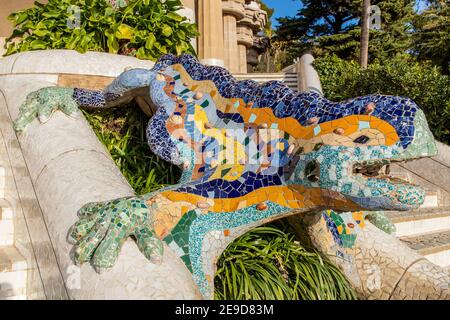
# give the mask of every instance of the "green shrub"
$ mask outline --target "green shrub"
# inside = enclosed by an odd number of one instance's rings
[[[335,55],[320,57],[315,61],[314,65],[320,76],[325,96],[331,100],[338,101],[358,96],[374,93],[404,96],[411,98],[422,108],[426,115],[431,129],[436,138],[445,143],[450,144],[450,79],[447,75],[443,75],[438,67],[435,67],[428,63],[420,63],[407,55],[400,55],[386,61],[377,61],[369,65],[368,69],[362,70],[356,62],[342,60]]]
[[[50,0],[46,5],[36,2],[34,7],[11,14],[9,18],[13,22],[15,29],[12,35],[7,40],[6,46],[7,50],[6,55],[32,50],[49,49],[72,49],[83,53],[87,51],[98,51],[136,56],[137,58],[155,60],[160,56],[167,53],[180,54],[184,52],[195,54],[189,40],[197,35],[196,26],[188,22],[186,18],[178,15],[175,11],[182,7],[180,0],[171,0],[163,2],[159,0],[130,0],[128,5],[119,9],[114,9],[104,0]]]
[[[256,228],[234,241],[221,256],[218,262],[218,268],[215,279],[215,299],[236,300],[350,300],[356,299],[355,293],[351,288],[347,280],[342,274],[339,269],[312,250],[307,250],[294,240],[295,235],[280,223]]]

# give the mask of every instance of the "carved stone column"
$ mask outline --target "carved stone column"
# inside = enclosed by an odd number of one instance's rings
[[[245,16],[244,0],[222,0],[223,19],[224,25],[224,50],[225,66],[233,73],[239,72],[239,52],[237,36],[237,21],[241,19]]]
[[[247,73],[247,48],[245,44],[239,43],[238,47],[239,53],[239,73]]]
[[[222,6],[222,0],[198,0],[198,27],[200,35],[198,39],[198,54],[201,62],[205,64],[212,65],[224,66],[223,47],[224,49],[223,29]]]
[[[239,60],[239,73],[247,73],[247,48],[250,48],[253,44],[253,33],[251,29],[247,26],[245,25],[238,25],[237,32],[238,38]]]
[[[240,73],[248,73],[248,57],[247,55],[248,49],[252,48],[254,44],[254,34],[264,29],[267,19],[267,15],[265,11],[261,9],[260,5],[255,1],[250,0],[246,0],[244,8],[245,8],[245,17],[238,22],[238,40],[240,56],[239,65],[240,65],[239,70]],[[251,64],[255,66],[255,59],[253,59]]]

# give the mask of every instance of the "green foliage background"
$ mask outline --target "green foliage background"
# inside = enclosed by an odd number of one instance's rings
[[[429,4],[429,8],[415,18],[413,22],[414,27],[417,31],[414,35],[414,54],[416,54],[420,60],[431,60],[437,65],[441,67],[444,73],[450,74],[450,2],[445,0],[431,0]]]
[[[72,49],[80,52],[93,51],[99,51],[137,56],[137,58],[155,60],[161,55],[169,53],[180,54],[185,52],[196,54],[190,43],[190,39],[197,35],[196,26],[175,12],[181,7],[181,2],[177,0],[168,0],[164,2],[157,0],[130,0],[128,6],[118,9],[113,9],[105,0],[50,0],[44,5],[36,2],[34,7],[11,14],[9,18],[13,23],[15,27],[13,34],[7,40],[7,50],[6,55],[24,51],[46,49]],[[78,20],[80,24],[78,28],[72,27]]]
[[[443,0],[371,0],[371,5],[376,5],[380,10],[380,28],[374,28],[370,31],[369,54],[369,61],[390,59],[398,54],[407,53],[421,61],[430,61],[441,68],[441,72],[447,75],[450,71],[450,2]],[[302,6],[295,16],[278,18],[280,25],[275,31],[275,35],[272,39],[273,43],[277,41],[284,51],[281,61],[282,67],[292,64],[294,59],[300,56],[306,51],[312,51],[315,57],[330,54],[335,54],[339,57],[346,60],[359,60],[361,9],[362,0],[301,0]],[[416,6],[420,4],[426,4],[426,9],[419,11]]]
[[[316,59],[314,65],[319,74],[325,96],[331,100],[338,101],[358,96],[375,93],[391,95],[398,95],[411,98],[423,109],[430,124],[430,128],[437,139],[450,145],[450,80],[449,76],[442,74],[438,67],[426,62],[420,63],[409,55],[405,54],[396,56],[390,59],[373,61],[366,70],[361,69],[357,62],[344,60],[334,55],[327,55]]]

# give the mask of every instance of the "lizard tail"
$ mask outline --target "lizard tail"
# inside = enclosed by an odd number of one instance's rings
[[[148,116],[152,116],[155,110],[149,96],[149,86],[154,76],[154,72],[144,69],[133,69],[124,72],[121,74],[109,85],[102,91],[91,90],[80,88],[76,88],[74,91],[74,98],[80,107],[95,109],[102,109],[115,107],[127,104],[133,100],[135,100],[141,108]]]

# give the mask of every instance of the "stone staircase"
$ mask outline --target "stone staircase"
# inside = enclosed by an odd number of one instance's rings
[[[234,77],[239,80],[253,80],[259,83],[264,83],[270,81],[281,81],[285,83],[288,87],[294,90],[298,90],[298,78],[297,73],[292,68],[285,71],[278,73],[259,73],[239,74],[235,74]]]
[[[411,248],[417,251],[432,262],[443,267],[450,266],[450,207],[436,207],[432,208],[421,208],[415,211],[403,212],[388,212],[387,215],[396,226],[397,230],[396,235],[402,241]]]
[[[411,182],[423,185],[426,192],[426,196],[424,204],[418,209],[413,211],[400,211],[384,212],[396,226],[396,236],[413,250],[415,250],[432,262],[442,267],[450,267],[450,196],[445,185],[440,184],[430,176],[418,177],[419,167],[423,167],[427,164],[417,165],[415,162],[423,160],[415,160],[412,165],[414,172],[407,169],[409,168],[397,166],[391,174]],[[441,168],[438,170],[445,175],[448,168],[446,163],[440,162]],[[427,162],[432,162],[434,159],[426,159]],[[423,178],[428,179],[425,184]]]
[[[27,261],[15,246],[14,235],[15,237],[15,225],[13,208],[6,199],[6,182],[9,173],[8,166],[6,151],[5,152],[3,137],[0,131],[0,140],[1,144],[0,153],[0,300],[11,299],[27,299],[27,288],[28,266]]]

